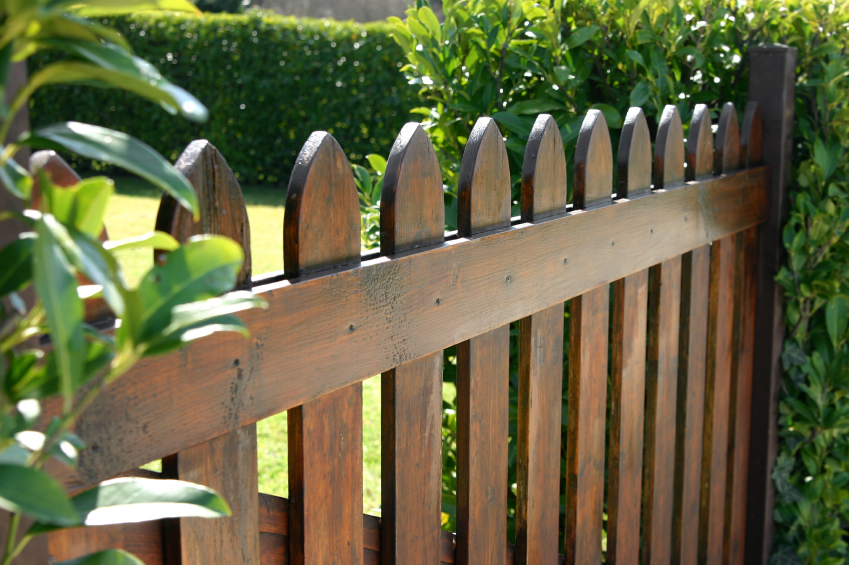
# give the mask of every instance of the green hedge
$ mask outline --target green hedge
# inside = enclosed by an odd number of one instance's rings
[[[325,129],[334,135],[354,163],[370,152],[388,153],[399,130],[411,117],[408,111],[415,105],[416,93],[398,70],[404,57],[384,23],[367,24],[292,18],[254,12],[246,14],[206,14],[198,16],[157,13],[103,19],[126,36],[139,56],[157,66],[164,75],[199,98],[210,109],[210,120],[202,125],[167,118],[161,109],[130,94],[84,86],[44,88],[37,93],[30,108],[33,126],[67,120],[105,125],[137,136],[173,161],[191,140],[205,137],[218,147],[243,183],[286,183],[299,150],[312,131]],[[34,57],[30,72],[47,62],[45,57]],[[75,166],[98,169],[100,165],[76,161]]]

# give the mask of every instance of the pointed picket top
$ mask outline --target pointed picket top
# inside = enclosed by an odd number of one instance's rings
[[[360,259],[360,217],[358,193],[350,164],[338,142],[327,132],[320,131],[312,133],[299,154],[289,182],[284,220],[284,269],[287,277],[292,278],[329,267],[358,263]]]
[[[662,113],[659,124],[655,147],[654,162],[654,189],[666,188],[685,181],[685,148],[682,121],[677,106],[667,104]]]
[[[543,217],[565,211],[568,197],[567,180],[567,167],[561,134],[553,117],[547,114],[541,114],[536,119],[525,151],[522,174],[521,205],[521,216],[523,221],[530,222]]]
[[[587,113],[578,136],[575,157],[574,197],[573,202],[575,209],[589,209],[610,204],[613,184],[613,163],[611,142],[606,122],[602,112],[596,109],[592,109]]]
[[[714,156],[714,169],[716,175],[730,173],[740,168],[740,134],[737,113],[733,103],[729,102],[723,105],[716,136]]]
[[[687,153],[686,158],[687,166],[686,177],[689,182],[713,174],[714,158],[714,143],[711,120],[708,108],[705,104],[699,104],[695,107],[691,121],[687,143]]]
[[[380,218],[381,230],[381,254],[389,255],[444,242],[444,230],[445,216],[441,172],[433,146],[420,124],[412,122],[405,125],[396,139],[388,159],[382,188]]]
[[[208,140],[195,140],[188,145],[176,162],[175,168],[188,179],[197,194],[200,213],[200,221],[194,222],[191,212],[178,204],[174,198],[167,194],[162,196],[155,224],[157,230],[167,232],[182,243],[192,236],[202,234],[222,235],[234,240],[242,247],[245,256],[242,268],[237,278],[237,288],[250,288],[251,272],[250,231],[246,208],[239,184],[234,174],[219,151]],[[155,252],[155,257],[160,257],[160,252]]]
[[[511,188],[509,164],[505,144],[496,122],[492,118],[483,117],[478,120],[469,137],[462,159],[459,178],[458,197],[458,220],[459,236],[466,237],[482,232],[509,226],[511,213]]]
[[[761,164],[762,160],[762,124],[758,102],[750,101],[747,105],[744,116],[740,138],[740,149],[741,165],[746,168],[750,168]]]
[[[637,107],[631,107],[628,112],[621,133],[617,161],[617,198],[632,198],[651,192],[652,172],[652,159],[651,140],[648,126],[643,111]]]

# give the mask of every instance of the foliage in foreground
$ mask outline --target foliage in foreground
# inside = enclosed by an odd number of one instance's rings
[[[686,125],[697,102],[710,105],[715,123],[721,103],[729,100],[744,109],[748,76],[747,46],[780,41],[799,49],[795,140],[793,202],[784,240],[789,257],[777,280],[787,291],[788,338],[783,359],[787,373],[781,399],[781,450],[774,476],[779,494],[774,563],[843,564],[848,554],[845,541],[849,519],[849,351],[847,321],[849,314],[849,237],[849,162],[844,149],[849,141],[849,107],[847,103],[847,50],[849,46],[849,5],[843,0],[681,0],[585,0],[581,2],[497,0],[445,0],[445,22],[440,24],[425,0],[417,0],[405,21],[392,17],[395,38],[407,56],[409,81],[419,85],[424,105],[417,109],[439,156],[445,184],[448,228],[456,228],[456,188],[463,149],[477,117],[491,114],[504,133],[513,177],[514,215],[518,213],[520,174],[525,144],[537,113],[550,113],[558,121],[570,164],[583,115],[592,107],[604,112],[615,149],[622,120],[630,106],[642,106],[653,132],[665,104],[676,104]],[[445,405],[444,511],[452,513],[456,488],[453,405]],[[510,512],[515,512],[516,360],[511,355]],[[446,380],[450,380],[454,349],[446,351]]]
[[[104,388],[128,371],[140,358],[169,352],[193,340],[218,331],[247,331],[234,313],[263,304],[249,292],[231,292],[244,257],[239,245],[223,237],[199,236],[181,245],[166,233],[156,232],[135,239],[102,242],[103,217],[115,184],[106,177],[87,178],[70,187],[56,187],[41,169],[32,174],[12,159],[20,147],[59,149],[111,163],[144,177],[198,216],[198,200],[187,180],[150,147],[123,133],[73,121],[47,125],[22,134],[0,152],[0,182],[20,201],[22,212],[3,211],[0,221],[18,220],[26,229],[0,253],[0,423],[0,508],[11,513],[0,564],[9,565],[35,535],[63,528],[104,525],[188,516],[212,518],[231,514],[226,502],[210,488],[186,482],[132,478],[108,480],[72,498],[42,467],[50,458],[73,468],[84,442],[70,431],[76,419]],[[36,71],[8,106],[0,106],[0,139],[6,139],[13,118],[38,88],[48,84],[85,83],[101,87],[119,87],[157,103],[168,112],[204,122],[208,110],[189,93],[163,79],[153,66],[134,56],[123,38],[111,29],[85,19],[90,10],[124,11],[155,8],[195,11],[186,0],[128,0],[117,5],[112,1],[40,0],[34,3],[6,0],[0,4],[0,82],[5,96],[10,65],[44,49],[62,52],[67,58]],[[138,247],[155,248],[170,252],[134,289],[126,284],[113,252]],[[121,322],[113,336],[85,323],[85,307],[101,299]],[[65,563],[80,565],[137,565],[142,562],[125,551],[107,550]],[[58,407],[42,414],[46,399],[59,396]],[[23,516],[36,521],[26,532],[18,532]],[[49,348],[38,342],[41,336],[49,337]]]

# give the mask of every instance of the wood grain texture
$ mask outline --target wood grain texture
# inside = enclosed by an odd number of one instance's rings
[[[190,564],[220,560],[230,563],[257,564],[260,555],[255,492],[258,492],[256,425],[252,424],[169,456],[163,460],[163,469],[167,477],[199,483],[219,491],[229,503],[233,512],[233,517],[219,520],[184,518],[167,521],[165,526],[166,564]],[[198,222],[169,195],[163,195],[156,219],[156,229],[169,233],[182,243],[195,234],[208,233],[230,237],[242,247],[246,258],[237,280],[237,287],[250,288],[250,233],[246,210],[239,185],[223,157],[209,141],[199,140],[191,143],[179,158],[176,167],[192,184],[200,204],[200,218]],[[237,386],[244,386],[244,370],[238,357],[231,362]],[[158,261],[167,261],[167,253],[156,252]]]
[[[711,249],[710,296],[708,318],[708,352],[706,364],[704,434],[701,488],[699,552],[699,563],[714,565],[722,564],[725,509],[725,499],[729,421],[730,379],[731,374],[734,307],[734,279],[736,248],[736,235],[731,235],[714,242]]]
[[[16,565],[44,565],[79,558],[92,553],[109,549],[121,548],[138,557],[146,565],[165,565],[163,535],[163,520],[139,523],[60,530],[51,533],[47,536],[49,557],[42,560],[27,560],[20,563],[12,562]]]
[[[648,303],[648,270],[643,270],[613,282],[613,290],[611,348],[610,435],[608,466],[608,532],[607,562],[617,565],[636,565],[639,561],[644,425],[647,311]]]
[[[381,562],[385,564],[437,563],[441,520],[441,435],[442,351],[432,351],[419,358],[414,357],[394,364],[395,368],[382,373],[381,473],[382,543]],[[407,124],[397,138],[388,161],[383,187],[381,207],[381,253],[390,254],[437,244],[444,240],[444,210],[441,174],[432,145],[419,124]],[[372,283],[389,297],[403,290],[400,281],[390,278]],[[450,312],[451,305],[440,303],[443,298],[435,287],[436,294],[426,293],[422,298],[429,301],[429,307]]]
[[[566,488],[565,555],[567,565],[602,562],[602,520],[604,489],[609,309],[609,285],[603,284],[574,298],[571,303],[571,320],[568,388],[569,392],[566,467]],[[594,207],[609,206],[612,187],[612,159],[608,129],[601,112],[592,109],[585,119],[577,142],[574,185],[576,207],[587,205]],[[594,235],[614,248],[616,242],[605,230]],[[591,238],[585,237],[582,242],[586,246]]]
[[[611,203],[611,193],[613,181],[613,164],[611,144],[609,133],[603,113],[599,110],[592,109],[588,113],[584,120],[579,134],[575,151],[575,171],[573,191],[573,203],[575,209],[589,209],[603,206]]]
[[[161,198],[154,229],[168,233],[184,243],[189,237],[200,234],[214,234],[227,236],[241,245],[246,252],[242,268],[237,278],[237,288],[250,288],[251,270],[249,221],[242,193],[234,174],[219,151],[208,140],[195,140],[188,145],[176,162],[175,168],[186,177],[195,189],[199,201],[200,221],[194,222],[190,212],[178,204],[174,198],[166,193]]]
[[[519,369],[517,457],[516,556],[516,564],[552,563],[557,559],[559,530],[558,526],[563,366],[564,304],[560,303],[522,319],[519,326]],[[567,199],[565,160],[559,132],[550,116],[542,115],[537,118],[523,163],[522,206],[523,219],[531,221],[564,211]]]
[[[687,141],[686,160],[687,165],[686,174],[687,180],[695,180],[714,174],[714,140],[709,110],[705,104],[696,104],[692,117]]]
[[[289,521],[289,560],[294,565],[361,565],[363,560],[362,545],[362,384],[358,382],[305,403],[288,412],[289,486],[290,490]],[[314,132],[302,148],[290,180],[284,222],[284,265],[290,277],[304,276],[332,266],[356,264],[360,263],[359,212],[358,197],[351,168],[341,148],[333,137],[325,132]]]
[[[655,146],[654,161],[654,189],[667,188],[683,181],[685,177],[685,148],[683,134],[683,127],[680,115],[676,106],[672,105],[666,105],[661,115]]]
[[[433,146],[420,124],[411,122],[405,125],[396,139],[387,162],[381,196],[380,220],[381,224],[381,254],[388,255],[441,243],[444,239],[444,209],[441,173]],[[431,187],[439,186],[438,192]],[[430,190],[421,190],[427,186]]]
[[[673,506],[676,415],[681,289],[681,256],[663,262],[650,270],[649,317],[646,390],[645,465],[643,480],[643,564],[666,564],[670,563]]]
[[[640,108],[632,107],[628,112],[621,132],[617,160],[617,173],[616,194],[617,198],[632,198],[651,192],[652,172],[651,138],[645,116]]]
[[[740,168],[741,160],[740,131],[737,113],[733,103],[729,102],[723,105],[718,125],[714,155],[714,170],[716,174],[727,174]]]
[[[762,161],[763,130],[759,107],[757,102],[753,101],[748,101],[745,111],[740,136],[740,151],[741,163],[745,169],[760,165]]]
[[[703,246],[683,255],[682,260],[681,295],[676,436],[671,563],[675,565],[693,565],[697,564],[699,541],[699,524],[705,392],[710,264],[710,246]]]
[[[743,565],[745,556],[746,506],[747,501],[752,395],[752,371],[754,351],[754,326],[757,285],[757,228],[751,228],[737,236],[737,247],[735,273],[735,313],[732,361],[727,481],[726,486],[726,511],[723,562],[732,565]]]
[[[478,564],[499,565],[504,562],[507,542],[507,460],[509,413],[509,324],[457,344],[457,562],[464,565]],[[469,138],[461,165],[458,222],[461,235],[469,237],[510,225],[510,177],[505,146],[495,122],[488,118],[481,118]],[[509,285],[511,274],[505,277]]]
[[[567,168],[561,134],[554,119],[549,114],[540,114],[535,121],[524,155],[522,174],[521,209],[522,220],[526,222],[561,213],[565,213],[567,200]]]
[[[65,474],[63,479],[73,490],[302,404],[319,396],[520,319],[582,293],[761,222],[764,215],[766,169],[753,169],[628,201],[535,224],[518,224],[502,232],[471,239],[457,239],[421,252],[390,258],[382,256],[355,267],[290,281],[274,281],[254,290],[271,305],[267,310],[245,312],[242,317],[251,332],[251,339],[228,335],[211,336],[169,356],[144,360],[105,391],[77,422],[76,431],[88,441],[75,475]],[[238,382],[233,360],[242,360],[243,380]],[[653,245],[645,245],[646,236],[653,235]],[[503,257],[520,259],[506,265]]]

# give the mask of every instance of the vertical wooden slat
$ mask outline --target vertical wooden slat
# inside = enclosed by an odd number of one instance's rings
[[[704,430],[700,512],[699,562],[708,565],[721,564],[723,550],[725,491],[726,474],[731,363],[732,359],[734,270],[736,235],[729,235],[711,244],[711,257],[708,326],[708,348],[706,364]],[[705,105],[699,103],[694,110],[687,147],[688,178],[699,179],[714,173],[713,138],[709,113]]]
[[[518,396],[516,564],[521,565],[556,562],[558,554],[558,535],[561,419],[562,411],[564,304],[560,303],[522,319],[519,330],[519,387]],[[565,210],[567,197],[566,164],[560,133],[552,117],[540,114],[535,123],[525,153],[522,177],[522,220],[530,222]]]
[[[456,557],[459,564],[501,565],[505,562],[507,505],[507,451],[509,396],[509,324],[458,344],[457,353],[457,443],[458,463],[457,540]],[[480,118],[472,131],[465,149],[460,169],[458,218],[459,236],[470,237],[484,232],[510,227],[510,171],[503,139],[495,122],[490,118]]]
[[[748,458],[750,429],[755,303],[756,305],[757,228],[751,228],[738,235],[735,263],[735,311],[732,362],[727,476],[726,485],[726,511],[723,562],[732,565],[743,565],[745,550],[746,507],[748,480]],[[740,164],[759,160],[759,132],[760,120],[756,103],[749,103],[744,121],[746,145],[738,134],[736,112],[730,103],[724,106],[717,137],[725,140],[726,154],[721,164],[723,174],[738,169]],[[729,148],[737,153],[737,157],[727,154]]]
[[[602,520],[604,485],[604,467],[609,311],[609,285],[603,285],[573,299],[571,303],[571,313],[567,455],[565,561],[567,565],[601,562]],[[612,170],[612,153],[608,129],[603,116],[599,110],[590,110],[585,118],[577,141],[574,189],[575,203],[590,207],[601,206],[610,201],[613,181]]]
[[[326,394],[288,412],[289,488],[289,562],[295,565],[321,565],[331,563],[342,565],[361,565],[363,561],[362,488],[362,384],[358,383]],[[334,266],[360,263],[359,216],[358,197],[350,165],[337,141],[327,132],[314,132],[303,146],[292,173],[288,189],[284,226],[284,266],[287,277],[291,279]]]
[[[231,518],[216,520],[185,518],[167,522],[165,533],[166,564],[221,562],[258,565],[260,560],[257,498],[258,486],[256,425],[252,424],[175,454],[163,460],[163,476],[204,484],[218,490],[230,504],[233,514]],[[196,234],[209,233],[227,236],[241,245],[245,254],[243,268],[237,279],[237,288],[250,288],[250,233],[247,213],[239,184],[223,157],[213,145],[205,140],[191,142],[177,161],[176,167],[192,184],[198,196],[201,220],[194,222],[191,214],[168,195],[163,195],[156,220],[156,229],[170,233],[181,242]],[[234,386],[246,386],[250,376],[244,374],[237,356],[234,361]],[[158,261],[168,260],[164,253],[155,251]]]
[[[639,560],[641,492],[642,479],[648,279],[648,270],[643,270],[613,282],[611,357],[610,430],[608,469],[608,529],[607,562],[618,565],[637,564]],[[621,135],[618,155],[617,198],[633,198],[650,193],[652,165],[650,136],[644,113],[638,108],[630,108]]]
[[[740,168],[741,157],[739,124],[736,110],[733,103],[729,102],[724,104],[720,117],[716,137],[716,144],[714,154],[714,170],[717,175],[731,173]]]
[[[441,351],[402,365],[382,374],[382,463],[382,499],[381,560],[383,564],[439,563],[441,511],[441,443],[442,355]],[[388,160],[381,197],[381,253],[389,255],[440,243],[444,240],[444,210],[441,173],[434,150],[426,134],[417,123],[406,124],[395,142]],[[437,299],[433,307],[441,307]]]
[[[758,273],[753,372],[753,396],[750,446],[745,561],[753,565],[766,565],[770,557],[773,539],[773,515],[775,503],[775,490],[772,474],[778,450],[778,398],[782,380],[781,355],[785,333],[784,301],[783,290],[774,280],[783,263],[784,253],[781,237],[790,201],[787,195],[791,174],[793,139],[797,49],[780,44],[749,48],[749,100],[756,101],[763,120],[763,163],[770,166],[769,208],[767,221],[758,228]]]
[[[683,134],[683,126],[679,112],[675,105],[666,105],[661,115],[655,146],[654,161],[654,179],[655,189],[668,188],[683,181],[685,177],[685,150]]]

